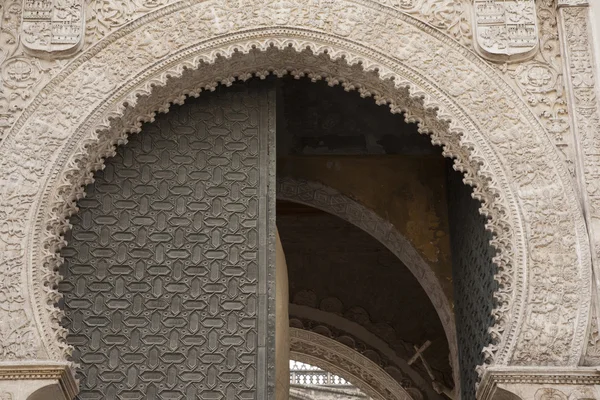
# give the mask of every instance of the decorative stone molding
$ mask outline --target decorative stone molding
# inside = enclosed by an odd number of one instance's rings
[[[408,122],[419,122],[421,131],[432,135],[433,142],[444,146],[444,155],[456,158],[455,168],[465,172],[465,182],[475,187],[474,196],[482,201],[482,212],[489,217],[488,228],[496,235],[492,243],[498,250],[498,285],[493,344],[484,350],[489,364],[523,364],[576,365],[582,352],[589,314],[591,271],[588,240],[581,209],[568,171],[536,117],[493,68],[436,29],[394,9],[364,0],[336,1],[324,9],[307,0],[295,0],[286,8],[266,0],[212,1],[197,2],[189,0],[167,6],[119,29],[66,66],[25,110],[0,146],[0,219],[4,221],[0,233],[4,261],[2,276],[17,274],[25,302],[1,308],[3,318],[21,313],[27,316],[27,328],[37,333],[22,346],[31,348],[38,358],[62,360],[70,351],[63,341],[64,331],[59,326],[60,313],[55,308],[58,257],[56,251],[64,245],[60,235],[68,226],[67,218],[77,210],[74,201],[84,194],[81,185],[92,181],[91,171],[102,167],[102,158],[111,155],[115,144],[123,142],[129,132],[138,132],[142,121],[151,120],[156,111],[167,111],[171,101],[180,103],[189,95],[229,82],[270,73],[304,75],[357,90],[381,104],[389,104],[393,112],[406,111]]]
[[[556,42],[558,40],[554,0],[536,1],[541,52],[536,52],[534,58],[529,61],[499,65],[499,70],[513,87],[522,93],[532,111],[537,114],[559,150],[569,164],[573,163],[573,144],[569,129],[567,111],[564,105],[561,63],[555,59],[560,56]],[[14,77],[4,76],[0,83],[0,140],[31,100],[66,63],[39,52],[23,54],[26,50],[21,44],[23,0],[8,0],[0,10],[0,40],[3,50],[0,54],[0,71],[18,71]],[[372,0],[374,4],[390,7],[431,25],[453,38],[469,49],[473,47],[472,30],[472,0]],[[148,13],[175,2],[175,0],[131,0],[126,2],[111,0],[87,0],[85,4],[85,32],[84,49],[88,48],[113,32]],[[328,7],[332,0],[321,0],[320,7]]]
[[[4,362],[0,362],[0,399],[20,400],[33,399],[39,400],[44,399],[71,400],[78,394],[78,384],[74,377],[74,372],[69,364],[64,362],[28,362],[20,361],[11,363]]]
[[[566,87],[574,135],[577,142],[577,174],[592,246],[592,257],[595,275],[594,285],[595,299],[597,304],[597,291],[599,286],[600,268],[600,187],[598,183],[600,176],[600,147],[599,143],[600,121],[600,105],[595,74],[595,62],[592,48],[589,9],[587,1],[559,1],[558,6],[562,50],[564,57]],[[599,361],[598,339],[598,304],[593,309],[584,364],[595,364]]]
[[[398,382],[372,361],[354,350],[336,341],[316,333],[290,327],[290,358],[295,360],[313,365],[340,376],[360,389],[374,400],[409,400],[414,399]]]
[[[450,360],[455,374],[454,381],[459,383],[457,341],[454,314],[449,300],[445,294],[435,274],[410,243],[393,225],[362,205],[333,189],[318,183],[286,177],[277,180],[277,199],[285,200],[305,204],[329,213],[338,217],[356,226],[371,235],[389,249],[415,276],[429,297],[437,312],[445,331],[450,351]]]
[[[584,359],[582,365],[591,366],[600,365],[600,332],[598,324],[597,311],[597,303],[592,306],[592,315],[590,324],[589,335]]]
[[[574,6],[575,7],[584,6],[588,6],[589,4],[589,0],[557,0],[557,7],[561,7],[565,6],[570,7]]]
[[[539,33],[539,50],[528,60],[512,63],[497,63],[497,67],[514,89],[518,91],[531,109],[538,117],[565,161],[572,175],[575,175],[575,142],[570,128],[571,124],[566,100],[561,53],[558,30],[558,13],[554,0],[535,1],[537,12],[537,22]]]
[[[0,6],[0,42],[2,46],[0,53],[0,69],[8,70],[13,68],[16,62],[19,67],[21,81],[17,87],[13,84],[0,80],[0,141],[23,109],[42,88],[65,64],[55,57],[75,56],[82,48],[86,49],[118,29],[150,12],[155,11],[178,0],[130,0],[126,1],[110,0],[75,0],[57,5],[51,0],[45,0],[38,4],[53,10],[52,14],[65,14],[59,7],[66,10],[66,25],[81,29],[65,43],[53,44],[43,38],[44,45],[34,36],[43,36],[36,27],[41,21],[31,18],[30,8],[35,8],[36,3],[25,0],[8,0]],[[471,46],[471,36],[470,0],[371,0],[375,4],[380,4],[408,14],[444,32],[466,46]],[[329,7],[332,0],[321,0],[319,7]],[[46,19],[54,17],[46,14]],[[285,2],[278,2],[282,7]]]
[[[487,369],[482,378],[477,393],[477,399],[485,400],[498,399],[507,399],[503,397],[498,392],[507,392],[512,394],[514,398],[542,400],[587,400],[600,398],[600,371],[596,368],[577,367],[571,368],[565,368],[547,367],[543,368],[535,367],[492,367]]]

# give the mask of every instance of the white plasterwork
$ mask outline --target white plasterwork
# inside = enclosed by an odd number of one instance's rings
[[[445,155],[456,158],[455,168],[465,172],[465,182],[475,187],[474,194],[483,204],[481,212],[489,217],[488,228],[495,234],[492,243],[498,250],[498,307],[493,311],[497,323],[490,329],[494,343],[484,350],[488,364],[575,365],[581,355],[589,313],[591,272],[588,237],[570,174],[540,123],[515,91],[489,65],[434,28],[396,10],[368,1],[338,0],[325,9],[308,0],[297,0],[282,8],[267,0],[231,0],[227,1],[183,1],[157,10],[109,35],[65,67],[26,108],[0,146],[0,220],[6,221],[0,229],[2,279],[16,277],[4,293],[18,293],[23,299],[0,309],[3,318],[13,318],[24,323],[22,330],[35,333],[25,338],[20,336],[3,343],[2,349],[17,348],[7,357],[63,359],[70,349],[62,342],[65,332],[57,325],[61,314],[53,305],[60,298],[55,288],[59,278],[55,271],[61,261],[56,251],[64,244],[60,234],[68,228],[67,217],[77,211],[74,201],[83,194],[82,184],[92,181],[91,172],[103,166],[102,157],[112,155],[114,144],[125,142],[127,133],[140,131],[141,121],[151,120],[156,111],[167,111],[170,102],[183,102],[186,95],[255,75],[292,73],[339,84],[390,106],[392,112],[406,111],[408,122],[419,122],[421,131],[432,135],[434,143],[443,145]]]

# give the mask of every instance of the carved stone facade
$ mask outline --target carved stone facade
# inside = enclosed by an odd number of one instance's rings
[[[597,134],[600,130],[595,64],[587,1],[539,0],[532,11],[533,1],[399,0],[234,0],[220,1],[6,0],[0,6],[0,302],[0,370],[12,363],[61,363],[67,371],[71,347],[65,343],[66,330],[60,326],[58,272],[68,219],[78,211],[75,204],[113,149],[158,112],[168,112],[171,103],[182,103],[189,96],[253,76],[290,74],[342,85],[391,108],[392,112],[402,112],[451,157],[482,204],[498,268],[490,345],[484,349],[484,379],[479,393],[485,398],[494,394],[487,386],[520,365],[519,379],[537,388],[535,392],[513,388],[516,395],[538,398],[599,398],[591,371],[578,368],[593,334],[591,312],[597,286],[599,248],[597,176],[600,172]],[[13,383],[35,379],[33,373],[17,378],[0,378],[0,397],[27,398]],[[488,9],[505,8],[504,19],[487,20]],[[476,52],[476,45],[491,54],[502,54],[505,59],[486,60]],[[536,366],[555,373],[558,378],[536,377]],[[492,34],[503,27],[514,36]],[[530,60],[516,60],[517,53]]]

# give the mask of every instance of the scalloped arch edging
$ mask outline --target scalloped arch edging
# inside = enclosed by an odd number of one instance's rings
[[[582,215],[570,177],[545,131],[512,89],[482,60],[437,30],[409,16],[367,0],[342,0],[332,5],[330,12],[307,18],[315,6],[307,0],[295,0],[296,8],[278,9],[266,0],[238,0],[234,6],[230,2],[190,1],[179,2],[145,16],[120,29],[78,57],[56,76],[29,106],[0,145],[1,181],[5,184],[0,199],[11,224],[0,232],[4,268],[3,275],[17,280],[22,295],[9,313],[25,314],[31,322],[22,329],[33,334],[16,339],[11,359],[29,358],[63,359],[70,350],[64,343],[65,330],[59,327],[60,312],[53,306],[60,297],[54,287],[59,278],[55,270],[61,261],[57,251],[64,245],[61,233],[68,228],[68,217],[76,211],[75,200],[83,195],[82,185],[92,181],[92,172],[102,167],[104,158],[114,153],[114,145],[124,143],[129,132],[139,132],[142,121],[150,121],[156,111],[167,112],[170,103],[182,103],[187,95],[256,75],[292,73],[358,90],[364,96],[373,96],[378,104],[389,104],[393,112],[406,112],[408,122],[419,122],[421,132],[431,134],[433,142],[444,146],[444,155],[455,158],[455,168],[465,173],[465,182],[475,187],[474,194],[483,204],[481,212],[489,217],[488,229],[494,233],[493,246],[497,248],[498,280],[496,323],[490,332],[494,342],[484,350],[488,364],[551,365],[576,365],[582,351],[589,312],[591,276],[590,251]],[[550,348],[541,344],[540,337],[561,325],[560,335]],[[553,301],[553,309],[542,309],[535,304],[540,295]],[[554,289],[569,295],[557,300],[550,295]]]

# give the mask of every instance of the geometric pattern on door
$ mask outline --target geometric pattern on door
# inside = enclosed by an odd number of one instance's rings
[[[130,138],[95,176],[95,182],[86,188],[87,197],[78,202],[80,210],[71,220],[73,228],[66,236],[69,245],[62,250],[64,261],[60,289],[63,294],[69,343],[75,348],[74,361],[79,364],[80,399],[244,399],[265,398],[272,388],[267,377],[267,363],[272,361],[273,320],[267,318],[273,299],[267,298],[267,289],[273,286],[274,190],[269,180],[273,178],[274,99],[272,90],[245,84],[191,99],[183,106],[175,106]]]

